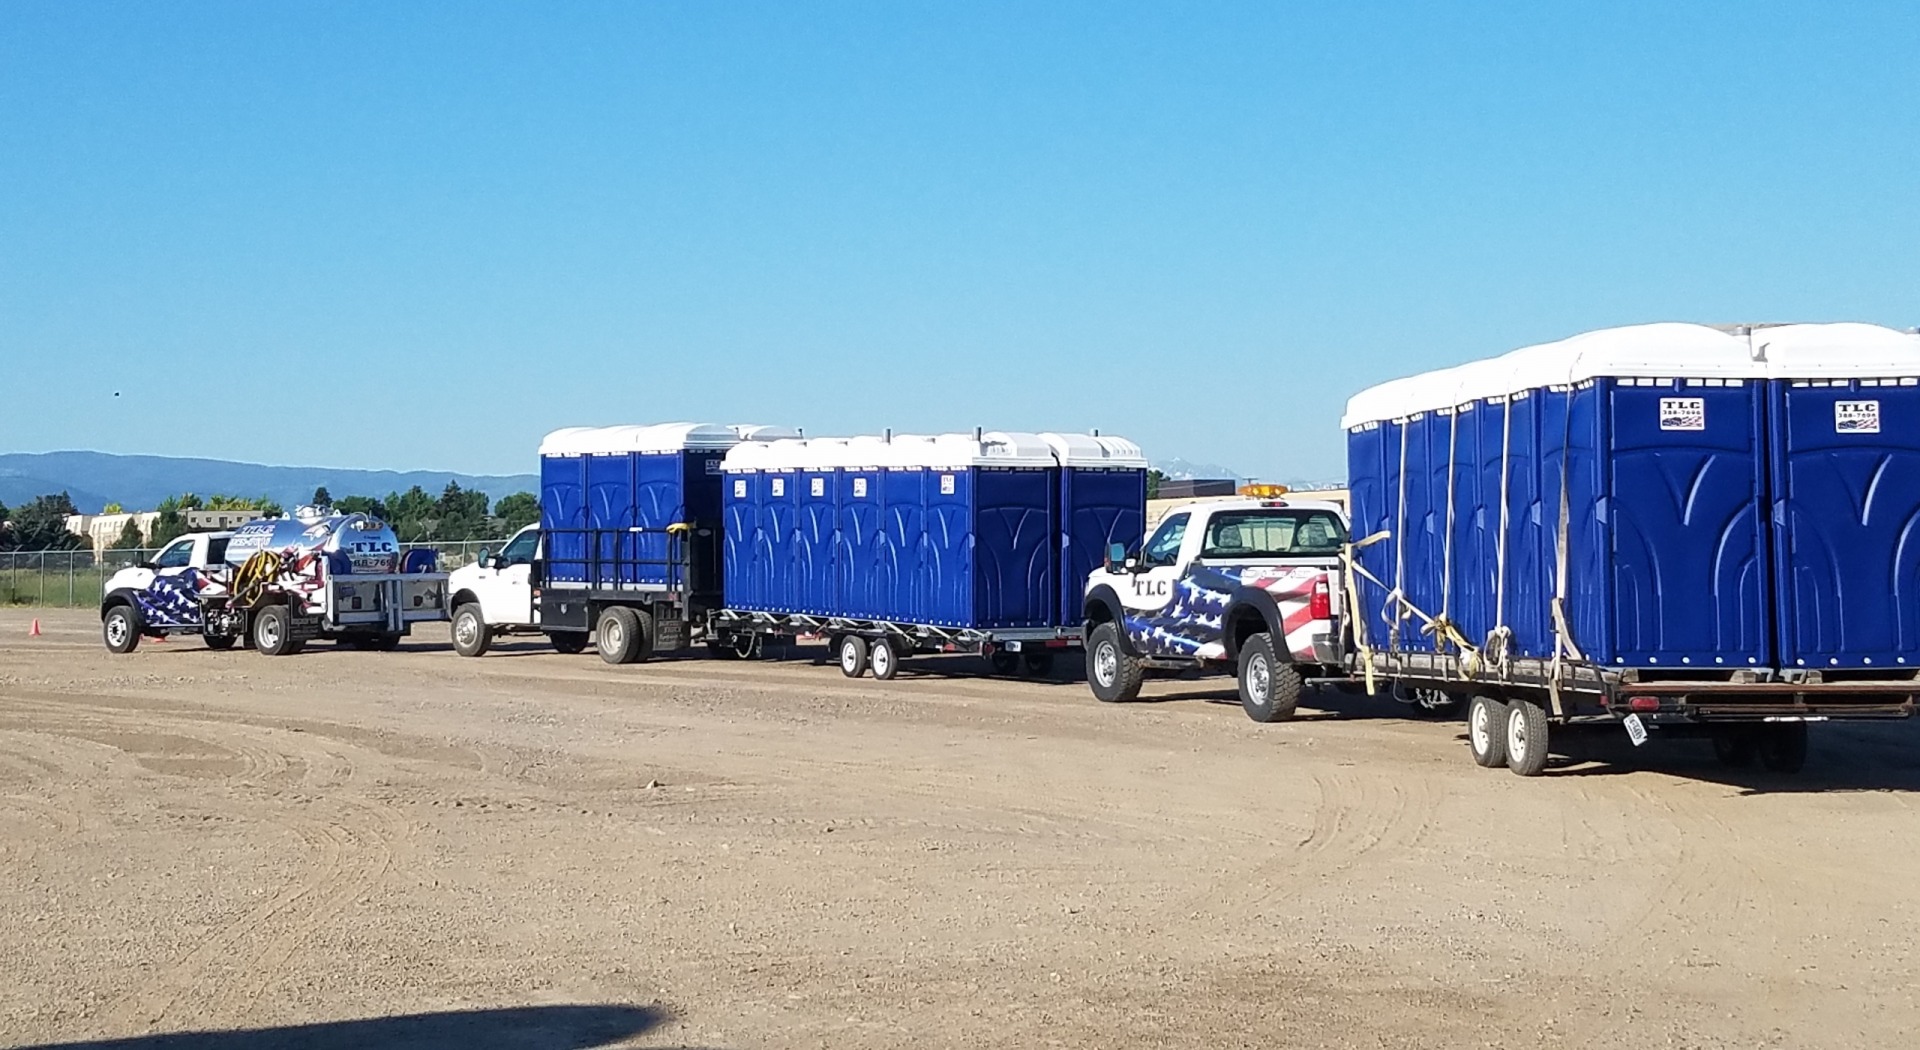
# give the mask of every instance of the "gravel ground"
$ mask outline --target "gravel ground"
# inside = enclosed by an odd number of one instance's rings
[[[1628,748],[1621,733],[1585,734],[1537,781],[1472,767],[1457,724],[1406,720],[1394,704],[1328,695],[1293,723],[1256,727],[1239,712],[1226,679],[1153,681],[1139,704],[1100,706],[1081,684],[993,680],[959,657],[911,663],[896,682],[851,681],[805,658],[747,663],[687,659],[616,668],[526,642],[466,661],[430,632],[391,655],[316,648],[291,659],[209,651],[189,637],[110,657],[88,613],[43,613],[44,637],[27,638],[29,612],[0,612],[0,1044],[233,1049],[270,1046],[633,1047],[1893,1047],[1912,1043],[1920,918],[1911,888],[1920,851],[1920,737],[1910,725],[1816,727],[1808,772],[1792,779],[1722,771],[1697,741]]]

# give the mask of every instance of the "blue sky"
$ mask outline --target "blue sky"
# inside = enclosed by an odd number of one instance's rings
[[[556,426],[683,419],[782,423],[820,434],[949,429],[1101,429],[1134,437],[1156,458],[1188,457],[1271,477],[1337,477],[1344,461],[1337,417],[1347,395],[1380,380],[1611,324],[1658,320],[1920,320],[1920,3],[1290,4],[944,3],[80,4],[9,1],[0,13],[0,450],[83,448],[362,467],[527,471],[540,435]]]

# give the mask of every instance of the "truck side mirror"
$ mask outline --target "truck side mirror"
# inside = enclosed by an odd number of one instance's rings
[[[1117,573],[1121,571],[1127,556],[1127,550],[1125,545],[1120,543],[1112,543],[1107,550],[1107,571]]]
[[[493,568],[494,557],[491,551],[486,548],[482,548],[478,553],[476,560],[476,564],[482,568]]]

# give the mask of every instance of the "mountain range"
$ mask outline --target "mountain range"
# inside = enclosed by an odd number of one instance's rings
[[[362,495],[379,497],[417,485],[436,496],[451,482],[486,493],[492,501],[515,492],[538,492],[537,475],[472,475],[449,471],[405,471],[263,465],[219,460],[114,454],[86,451],[0,454],[0,503],[17,506],[43,494],[68,493],[82,513],[99,513],[107,503],[118,503],[131,510],[151,510],[165,497],[190,492],[205,496],[217,494],[245,497],[266,497],[289,509],[309,502],[316,488],[325,486],[333,496]]]

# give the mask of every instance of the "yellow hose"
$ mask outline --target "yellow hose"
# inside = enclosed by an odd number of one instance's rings
[[[283,572],[283,559],[277,552],[262,550],[252,554],[236,573],[231,589],[232,603],[244,607],[253,605],[278,578]]]

